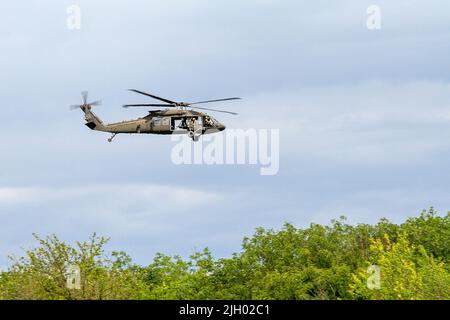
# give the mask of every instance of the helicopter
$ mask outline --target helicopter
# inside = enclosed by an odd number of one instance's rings
[[[86,121],[85,125],[93,130],[112,133],[107,142],[111,142],[117,134],[121,133],[132,134],[158,134],[162,135],[177,134],[187,134],[194,141],[198,141],[201,135],[215,133],[225,130],[226,126],[207,113],[193,110],[194,109],[206,110],[237,115],[235,112],[199,107],[194,105],[233,100],[237,100],[241,99],[237,97],[194,102],[192,103],[178,102],[163,98],[135,89],[128,90],[163,102],[165,103],[124,104],[123,108],[140,107],[165,107],[165,109],[151,110],[148,115],[137,119],[108,124],[104,124],[99,117],[94,114],[91,107],[101,105],[101,100],[88,103],[88,91],[82,91],[82,98],[83,104],[79,105],[71,105],[70,110],[80,109],[84,112]]]

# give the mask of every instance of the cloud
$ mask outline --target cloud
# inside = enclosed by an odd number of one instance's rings
[[[0,189],[0,206],[8,206],[15,205],[32,201],[39,199],[40,194],[39,190],[31,188],[10,188],[4,187]]]
[[[151,239],[176,237],[177,230],[182,230],[182,226],[189,226],[193,219],[207,221],[205,215],[211,206],[216,207],[223,203],[223,195],[214,192],[176,186],[148,184],[131,184],[127,185],[84,185],[76,187],[0,187],[0,215],[2,222],[0,229],[0,252],[4,252],[0,262],[4,259],[7,252],[18,252],[19,246],[15,247],[10,243],[22,243],[29,241],[32,233],[43,235],[55,233],[70,241],[81,237],[85,238],[94,232],[102,235],[111,237],[121,242],[124,247],[143,238],[146,240],[139,245],[147,249],[155,246],[148,243]]]
[[[158,207],[162,209],[165,205],[165,201],[170,201],[170,207],[176,210],[183,208],[190,209],[207,204],[212,201],[217,201],[221,199],[220,195],[212,193],[174,186],[167,186],[147,184],[140,185],[91,185],[76,187],[60,187],[56,188],[38,187],[0,187],[0,206],[21,206],[31,204],[45,205],[51,203],[67,202],[71,203],[89,199],[98,199],[98,202],[106,206],[120,206],[125,207],[133,205],[141,206]]]
[[[242,116],[234,120],[232,126],[240,128],[279,128],[282,136],[282,159],[297,157],[319,160],[323,163],[357,166],[365,165],[392,166],[428,162],[432,154],[438,154],[447,150],[447,141],[443,138],[450,127],[450,86],[447,82],[417,81],[399,83],[387,81],[370,81],[360,83],[321,87],[303,87],[294,92],[290,91],[269,92],[247,98],[244,105],[238,105],[242,110]]]

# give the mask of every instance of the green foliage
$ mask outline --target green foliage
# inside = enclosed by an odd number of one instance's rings
[[[401,225],[402,230],[406,233],[409,241],[414,245],[423,245],[427,252],[432,256],[443,259],[446,263],[450,263],[450,213],[443,217],[440,217],[432,207],[429,211],[423,211],[419,217],[415,218],[409,218],[405,223]]]
[[[123,269],[125,259],[123,254],[113,253],[112,258],[106,257],[104,253],[104,246],[108,239],[102,237],[98,237],[94,234],[87,242],[79,242],[73,247],[61,241],[54,235],[43,239],[38,236],[34,235],[40,246],[27,251],[25,256],[18,259],[11,257],[13,263],[9,271],[2,273],[0,280],[0,297],[4,299],[110,299],[133,298],[137,296],[132,284],[136,281],[132,270]],[[81,273],[80,289],[68,289],[66,284],[68,266],[79,266]]]
[[[372,256],[371,257],[372,263],[380,268],[380,276],[381,284],[378,289],[372,290],[367,287],[367,269],[362,268],[354,275],[350,287],[351,294],[354,298],[365,299],[450,299],[450,272],[445,268],[444,263],[437,261],[427,253],[423,246],[415,247],[408,242],[406,235],[401,234],[397,242],[392,243],[386,234],[384,241],[380,239],[373,240],[371,247]]]
[[[214,259],[208,248],[187,258],[157,254],[149,266],[140,266],[133,264],[131,257],[124,252],[112,252],[110,256],[105,254],[104,247],[108,239],[94,235],[86,242],[77,242],[73,247],[53,236],[42,239],[35,235],[38,246],[29,250],[20,259],[13,259],[10,269],[0,274],[0,299],[450,299],[450,214],[441,217],[432,208],[415,218],[411,218],[398,226],[383,218],[375,225],[361,224],[354,226],[347,224],[343,216],[327,226],[312,224],[307,228],[298,228],[286,223],[280,231],[258,228],[252,237],[244,238],[242,252],[233,254],[230,258]],[[67,289],[67,268],[71,265],[79,266],[81,273],[81,289]],[[380,288],[370,290],[367,285],[369,279],[368,266],[376,265],[380,271]]]

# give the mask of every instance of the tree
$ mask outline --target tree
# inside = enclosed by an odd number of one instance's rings
[[[0,281],[2,298],[7,299],[113,299],[134,298],[139,291],[133,286],[137,281],[132,272],[125,269],[124,263],[129,263],[128,257],[122,253],[113,253],[112,258],[104,255],[104,246],[109,239],[98,237],[94,234],[88,242],[77,242],[75,248],[61,241],[54,235],[42,239],[38,235],[34,235],[40,246],[26,251],[26,255],[18,259],[12,258],[13,265],[8,273],[3,273]],[[69,289],[67,285],[67,271],[70,266],[77,266],[80,270],[80,289]]]
[[[179,256],[170,256],[159,253],[155,256],[153,262],[146,266],[135,265],[129,255],[122,251],[106,254],[104,249],[108,239],[94,235],[87,242],[77,242],[72,246],[60,240],[54,235],[44,238],[34,235],[39,245],[26,251],[24,257],[13,259],[11,267],[0,275],[0,299],[450,299],[450,268],[449,264],[450,214],[439,216],[432,208],[415,218],[410,218],[398,226],[383,218],[375,225],[363,224],[349,225],[344,217],[332,221],[330,225],[313,224],[305,228],[298,228],[288,222],[279,230],[257,228],[253,236],[244,238],[241,251],[228,258],[215,259],[208,248],[195,253],[185,260]],[[380,289],[369,289],[367,281],[370,275],[367,271],[369,266],[377,266],[380,271]],[[80,269],[80,289],[75,289],[67,286],[68,270],[72,265]]]
[[[391,300],[398,299],[450,299],[450,274],[442,262],[436,260],[433,256],[428,254],[423,246],[415,246],[409,243],[405,234],[401,234],[397,242],[392,242],[387,235],[382,239],[374,239],[370,248],[372,255],[365,267],[359,269],[354,275],[349,288],[352,297],[358,299],[387,299]],[[369,276],[367,269],[370,265],[374,265],[378,267],[380,271],[380,288],[371,288],[366,284]]]

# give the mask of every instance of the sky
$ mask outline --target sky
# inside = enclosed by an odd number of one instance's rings
[[[232,0],[220,2],[201,0],[108,1],[64,0],[31,1],[19,0],[2,4],[0,24],[0,103],[2,112],[0,190],[0,266],[7,266],[9,255],[21,256],[25,249],[35,245],[32,232],[43,236],[55,234],[67,242],[86,240],[93,233],[111,238],[107,249],[127,251],[138,264],[149,264],[156,252],[187,256],[208,246],[216,257],[226,257],[240,250],[243,237],[252,235],[256,227],[279,229],[286,222],[305,228],[311,223],[326,223],[344,214],[350,223],[376,223],[382,216],[398,223],[432,206],[444,214],[450,207],[450,59],[450,2],[442,0],[419,1],[355,0],[330,1],[268,0]],[[81,103],[80,91],[89,90],[90,100],[102,99],[103,105],[94,110],[106,123],[144,116],[147,110],[126,110],[120,107],[126,103],[152,102],[131,92],[127,88],[135,88],[177,101],[190,101],[239,96],[243,100],[217,104],[213,107],[239,112],[239,116],[211,113],[230,129],[280,129],[280,166],[277,175],[262,177],[256,165],[175,165],[170,158],[174,143],[169,136],[139,135],[118,135],[112,144],[107,142],[108,134],[91,131],[85,126],[81,110],[69,111],[69,105]],[[68,9],[73,4],[80,8],[80,29],[72,30],[67,27]],[[368,29],[369,5],[377,5],[380,10],[380,29]]]

